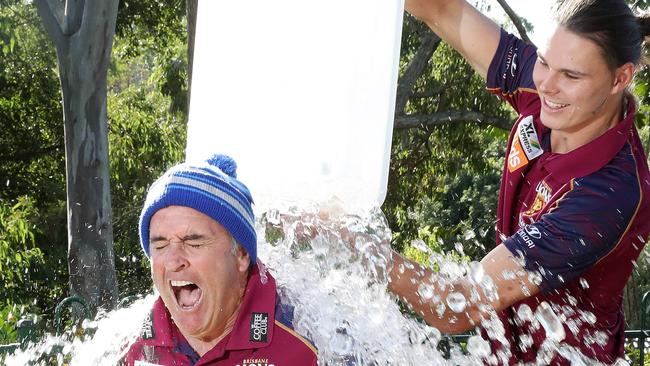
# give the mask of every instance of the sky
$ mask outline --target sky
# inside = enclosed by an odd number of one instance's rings
[[[554,3],[552,0],[507,0],[508,3],[513,10],[521,17],[525,18],[534,25],[535,31],[529,35],[534,43],[538,44],[544,32],[549,30],[552,25],[551,16],[551,9]],[[492,10],[491,16],[496,20],[505,19],[506,15],[496,0],[486,0],[491,4]]]

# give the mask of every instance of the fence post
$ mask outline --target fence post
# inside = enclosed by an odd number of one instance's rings
[[[22,348],[25,348],[29,343],[33,343],[37,341],[37,338],[35,322],[31,319],[22,318],[17,324],[18,341],[20,342]]]
[[[640,365],[643,366],[644,364],[645,345],[646,333],[646,322],[647,306],[647,302],[650,297],[650,290],[643,295],[641,303],[640,314],[640,326],[641,330],[639,340],[639,344],[638,346],[640,351],[639,356]]]

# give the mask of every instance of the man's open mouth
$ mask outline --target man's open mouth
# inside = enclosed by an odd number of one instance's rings
[[[186,311],[192,310],[200,301],[202,297],[202,291],[200,287],[193,283],[188,281],[170,281],[171,286],[176,299],[178,305],[181,310]]]

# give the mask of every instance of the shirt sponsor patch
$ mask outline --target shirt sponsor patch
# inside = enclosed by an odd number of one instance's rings
[[[268,313],[252,313],[250,325],[250,331],[249,340],[255,342],[267,342],[268,328]]]
[[[541,239],[542,234],[538,228],[532,225],[527,225],[517,231],[517,236],[518,234],[530,250],[536,246],[535,241]]]
[[[520,168],[528,164],[528,160],[522,148],[518,138],[514,137],[512,140],[511,148],[510,149],[507,160],[508,168],[511,173]]]
[[[543,150],[541,147],[536,131],[534,127],[533,116],[528,116],[521,120],[518,126],[518,137],[521,146],[528,160],[530,161],[543,154]]]
[[[141,334],[141,338],[144,340],[154,339],[155,338],[155,334],[153,324],[153,309],[147,316],[144,320],[143,322]]]

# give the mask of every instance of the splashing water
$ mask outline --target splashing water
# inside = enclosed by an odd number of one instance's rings
[[[259,257],[264,261],[263,280],[267,271],[277,279],[281,300],[294,306],[294,324],[296,331],[313,341],[319,352],[320,365],[479,365],[507,360],[509,353],[490,354],[489,342],[476,335],[468,339],[466,352],[457,346],[452,346],[447,360],[438,349],[442,337],[439,331],[403,313],[397,302],[386,290],[390,268],[390,233],[384,215],[377,209],[363,216],[324,213],[315,208],[309,210],[267,211],[257,223]],[[127,308],[117,310],[85,323],[86,335],[73,338],[50,336],[5,360],[7,366],[28,365],[116,365],[140,332],[143,321],[150,310],[157,295],[150,295]],[[529,307],[519,307],[517,322],[538,322],[546,329],[547,338],[537,359],[541,363],[559,353],[575,364],[597,365],[598,363],[583,356],[578,350],[563,344],[564,327],[550,304],[543,303],[534,314]],[[454,262],[441,255],[432,252],[430,259],[440,270],[437,286],[444,287],[456,278],[465,276],[482,289],[488,299],[498,298],[495,285],[477,261],[466,264]],[[434,286],[423,284],[418,291],[423,300],[435,302],[442,314],[447,307],[458,314],[477,300],[452,291],[444,300],[436,293]],[[504,325],[492,311],[482,325],[491,338],[506,344]],[[594,335],[593,343],[603,343],[607,339],[600,333]]]
[[[538,307],[535,314],[536,319],[539,321],[545,330],[547,339],[551,339],[557,342],[561,342],[566,336],[564,328],[559,318],[547,302],[542,302]]]
[[[140,333],[145,316],[149,313],[157,296],[150,295],[142,299],[135,301],[130,307],[116,310],[108,314],[99,314],[97,320],[91,321],[87,320],[82,324],[83,332],[91,336],[77,334],[70,340],[70,334],[57,337],[49,335],[39,343],[31,345],[24,350],[19,350],[6,360],[6,366],[45,365],[52,365],[52,360],[56,360],[56,365],[84,366],[89,365],[116,365],[127,351],[127,345],[133,342]]]
[[[456,313],[461,313],[465,310],[467,305],[467,301],[464,295],[458,292],[451,292],[447,297],[447,304],[452,311]]]

